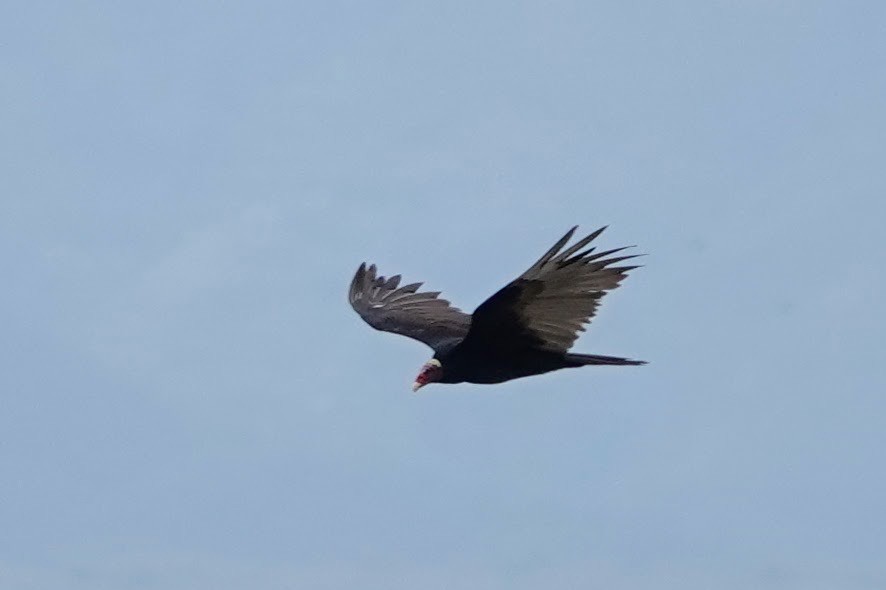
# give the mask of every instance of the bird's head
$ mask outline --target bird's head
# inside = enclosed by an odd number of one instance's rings
[[[431,382],[439,381],[442,376],[443,371],[441,362],[436,359],[432,359],[423,365],[412,387],[414,393],[416,392],[422,387]]]

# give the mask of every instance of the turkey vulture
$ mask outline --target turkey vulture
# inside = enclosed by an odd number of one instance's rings
[[[400,286],[400,275],[387,278],[377,275],[376,265],[360,264],[350,286],[349,301],[358,314],[372,327],[419,340],[434,349],[434,357],[423,366],[413,385],[413,392],[431,382],[450,383],[465,382],[491,384],[565,368],[589,365],[642,365],[646,362],[617,357],[572,353],[568,351],[594,315],[601,299],[607,291],[617,288],[628,272],[638,266],[612,266],[636,255],[611,256],[626,248],[594,253],[594,246],[580,252],[607,228],[601,228],[564,249],[576,230],[576,225],[525,272],[485,301],[470,315],[454,307],[437,292],[419,291],[421,282]]]

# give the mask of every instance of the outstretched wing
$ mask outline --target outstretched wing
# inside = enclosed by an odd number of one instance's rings
[[[367,323],[376,329],[395,333],[421,341],[435,350],[442,345],[455,343],[465,337],[471,324],[471,316],[450,305],[447,300],[438,298],[439,292],[417,291],[423,283],[413,283],[399,287],[401,276],[397,275],[387,279],[382,276],[376,276],[376,266],[363,263],[358,269],[352,281],[349,292],[349,300],[352,306]]]
[[[528,347],[564,353],[569,350],[586,324],[590,322],[606,292],[616,288],[630,270],[638,266],[612,266],[635,256],[611,256],[625,249],[621,248],[595,253],[593,247],[580,252],[607,228],[602,228],[579,240],[564,250],[578,226],[574,227],[525,272],[479,306],[473,315],[473,324],[468,338],[472,345],[493,346],[509,349]]]

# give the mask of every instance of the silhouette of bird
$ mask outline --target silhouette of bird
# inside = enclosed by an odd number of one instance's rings
[[[522,274],[486,300],[470,315],[454,307],[437,292],[419,291],[422,282],[400,286],[401,276],[379,276],[375,265],[360,264],[350,286],[349,301],[358,314],[372,327],[416,339],[430,346],[434,352],[433,358],[423,365],[413,385],[413,392],[431,382],[492,384],[566,368],[593,365],[642,365],[646,362],[626,358],[568,352],[579,335],[593,318],[604,295],[617,286],[636,265],[614,266],[637,255],[613,256],[627,248],[619,248],[595,253],[595,247],[586,248],[607,228],[601,228],[565,248],[578,226],[571,229]]]

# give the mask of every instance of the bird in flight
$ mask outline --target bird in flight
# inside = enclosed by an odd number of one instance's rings
[[[571,229],[527,270],[484,302],[471,314],[466,314],[439,297],[439,292],[419,291],[422,282],[400,286],[401,276],[379,276],[375,265],[360,264],[350,285],[349,300],[356,312],[372,327],[412,338],[428,345],[434,352],[433,358],[423,365],[413,385],[414,392],[431,382],[492,384],[566,368],[593,365],[642,365],[646,362],[618,357],[568,352],[579,335],[593,318],[603,296],[617,286],[636,265],[614,266],[637,255],[612,256],[626,249],[620,248],[595,253],[595,247],[584,249],[607,228],[601,228],[564,249],[578,226]]]

